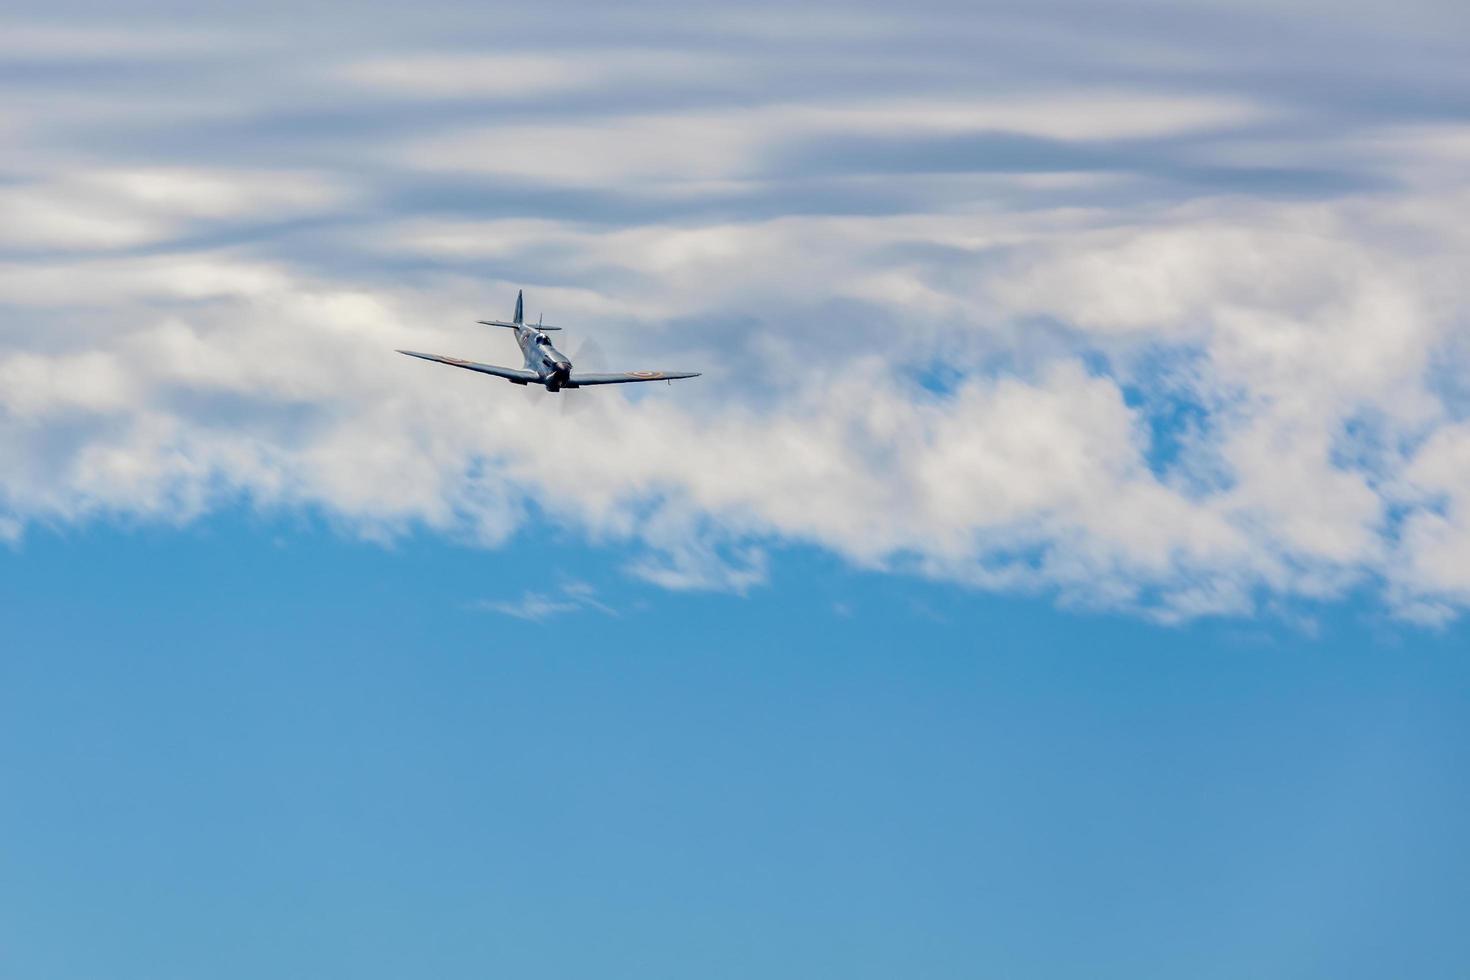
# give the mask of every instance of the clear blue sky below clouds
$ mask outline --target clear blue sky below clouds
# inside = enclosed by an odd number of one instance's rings
[[[12,4],[0,25],[0,975],[25,980],[301,977],[1461,977],[1470,963],[1466,660],[1470,565],[1469,267],[1470,29],[1462,4],[1071,3],[778,6],[644,3],[509,8],[430,4],[174,5]],[[519,286],[577,350],[595,336],[611,368],[692,368],[706,375],[681,387],[599,392],[566,415],[544,396],[392,355],[399,346],[506,362],[514,348],[471,321],[507,313]]]
[[[1461,911],[1470,899],[1467,673],[1463,629],[1428,636],[1342,614],[1313,637],[1239,624],[1168,629],[843,569],[819,554],[788,555],[771,588],[751,595],[654,595],[620,577],[616,553],[520,541],[496,556],[420,538],[388,551],[305,526],[269,527],[236,516],[190,530],[39,536],[0,563],[6,655],[0,663],[0,837],[0,955],[9,978],[378,977],[748,977],[1457,977],[1470,957]],[[538,624],[473,608],[483,593],[558,592],[576,575],[605,603]]]

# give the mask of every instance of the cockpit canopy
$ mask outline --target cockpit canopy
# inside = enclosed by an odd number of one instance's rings
[[[538,335],[535,339],[535,343],[539,345],[548,346],[552,343],[546,335]]]

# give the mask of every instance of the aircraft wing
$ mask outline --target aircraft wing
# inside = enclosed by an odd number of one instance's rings
[[[518,384],[541,381],[539,376],[530,371],[474,362],[451,357],[403,350],[397,352],[414,357],[441,363],[503,378]]]
[[[636,372],[605,374],[572,374],[568,387],[574,387],[682,379],[698,377],[700,373],[687,373],[652,371],[634,371]]]

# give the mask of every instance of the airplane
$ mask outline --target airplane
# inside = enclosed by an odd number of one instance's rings
[[[589,386],[682,379],[698,377],[700,373],[649,371],[638,371],[614,374],[574,374],[571,360],[553,346],[545,332],[562,329],[540,323],[526,324],[523,315],[523,291],[518,291],[513,320],[509,322],[494,320],[476,321],[482,324],[513,329],[524,358],[525,369],[516,369],[474,362],[452,357],[402,350],[398,353],[503,378],[516,385],[541,384],[550,392]]]

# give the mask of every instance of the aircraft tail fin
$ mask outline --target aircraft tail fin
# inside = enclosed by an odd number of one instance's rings
[[[523,314],[523,291],[518,290],[517,298],[513,320],[517,324],[522,324],[524,319]]]

